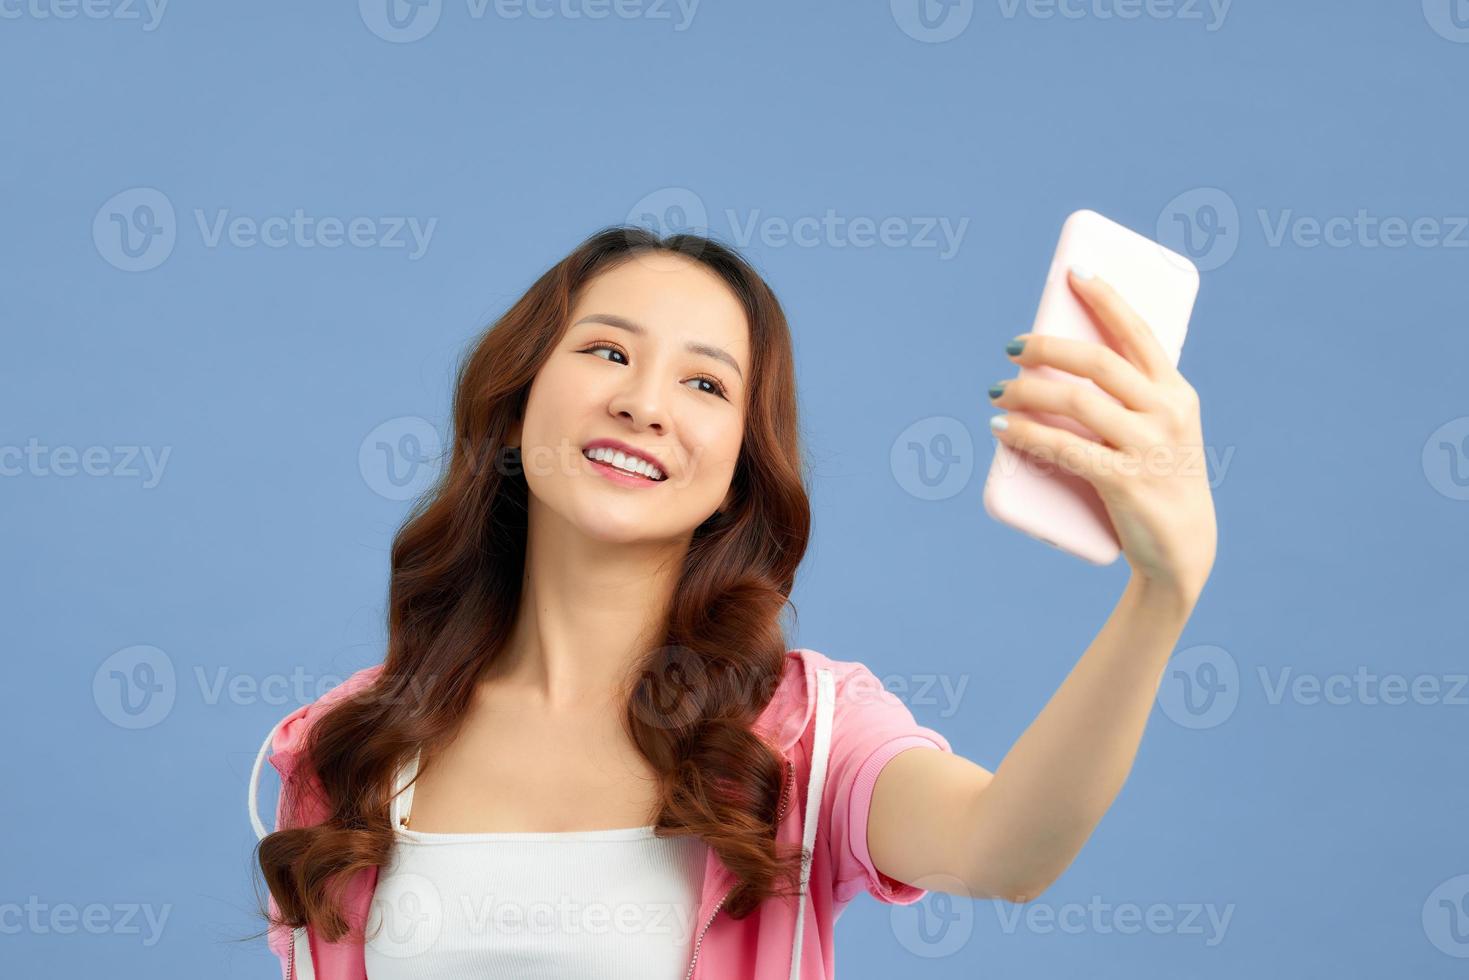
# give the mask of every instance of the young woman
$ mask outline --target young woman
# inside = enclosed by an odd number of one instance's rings
[[[1132,764],[1162,671],[1212,567],[1217,533],[1205,474],[1116,464],[1131,452],[1165,460],[1202,443],[1198,399],[1136,316],[1104,282],[1074,271],[1070,283],[1108,333],[1109,345],[1022,334],[1008,349],[1018,365],[1048,364],[1094,381],[1121,405],[1075,386],[1028,377],[1006,384],[995,405],[1070,414],[1107,440],[1104,446],[1018,416],[995,435],[1017,449],[1083,459],[1118,531],[1133,574],[1117,607],[1062,686],[994,773],[953,753],[943,735],[925,727],[860,663],[787,647],[780,623],[809,534],[791,340],[773,292],[738,255],[711,239],[614,227],[592,236],[542,276],[479,341],[458,376],[449,464],[392,547],[388,656],[276,724],[257,757],[249,800],[269,896],[270,940],[288,978],[407,980],[451,976],[498,978],[832,978],[834,918],[860,890],[892,904],[914,902],[928,890],[1021,902],[1037,895],[1069,865],[1119,790]],[[267,834],[254,806],[261,761],[268,757],[283,779],[274,832]]]

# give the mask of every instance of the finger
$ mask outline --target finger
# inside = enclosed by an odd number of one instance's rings
[[[1107,332],[1116,342],[1122,354],[1145,374],[1154,379],[1165,377],[1173,368],[1171,360],[1159,343],[1148,325],[1116,291],[1109,283],[1085,270],[1074,266],[1069,274],[1069,281],[1076,293],[1095,314]]]
[[[1025,367],[1048,366],[1089,380],[1130,408],[1140,411],[1152,411],[1162,400],[1154,382],[1136,366],[1110,347],[1096,342],[1067,337],[1025,333],[1013,339],[1023,343],[1019,354],[1008,354],[1015,362]]]
[[[1008,409],[1045,412],[1075,420],[1085,426],[1103,440],[1117,447],[1137,444],[1143,437],[1138,414],[1108,398],[1091,386],[1076,382],[1043,378],[1032,375],[1023,375],[995,384],[989,391],[994,406]]]
[[[992,432],[1001,443],[1028,454],[1042,464],[1086,479],[1094,485],[1101,485],[1107,474],[1116,473],[1118,468],[1111,463],[1116,454],[1112,449],[1063,429],[1048,425],[1016,413],[992,416],[990,423]]]

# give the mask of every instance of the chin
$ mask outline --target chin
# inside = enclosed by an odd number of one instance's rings
[[[622,523],[603,519],[580,525],[585,536],[600,543],[623,545],[651,544],[668,539],[661,529],[653,530],[647,522],[631,523]]]
[[[667,513],[659,513],[657,508],[629,501],[610,503],[603,500],[581,501],[571,522],[589,539],[610,544],[633,544],[663,540],[678,532],[671,528]]]

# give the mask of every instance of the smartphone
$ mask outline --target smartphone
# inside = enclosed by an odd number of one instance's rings
[[[1078,210],[1064,221],[1030,332],[1106,343],[1104,331],[1068,284],[1067,271],[1072,265],[1084,265],[1111,285],[1145,321],[1176,367],[1199,285],[1199,271],[1187,258],[1128,228],[1090,210]],[[1083,477],[1064,470],[1059,463],[997,443],[983,492],[984,507],[991,517],[1057,548],[1098,565],[1110,565],[1121,552],[1120,543],[1099,495]],[[1012,411],[1017,415],[1066,429],[1094,441],[1103,441],[1078,421],[1051,413]],[[1018,375],[1046,377],[1090,386],[1106,398],[1118,401],[1090,380],[1045,366],[1019,367]]]

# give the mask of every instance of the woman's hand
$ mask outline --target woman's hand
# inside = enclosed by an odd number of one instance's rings
[[[998,416],[990,423],[999,441],[1087,479],[1102,498],[1133,572],[1147,583],[1174,590],[1189,600],[1197,598],[1212,568],[1218,534],[1204,453],[1198,394],[1173,365],[1145,322],[1104,280],[1073,268],[1068,283],[1097,319],[1111,346],[1059,336],[1020,334],[1023,349],[1011,359],[1025,367],[1045,365],[1089,380],[1120,401],[1119,405],[1088,385],[1033,376],[1018,377],[1003,383],[1003,392],[990,398],[1000,408],[1045,412],[1074,419],[1104,440],[1100,443],[1034,419],[1008,415]]]

